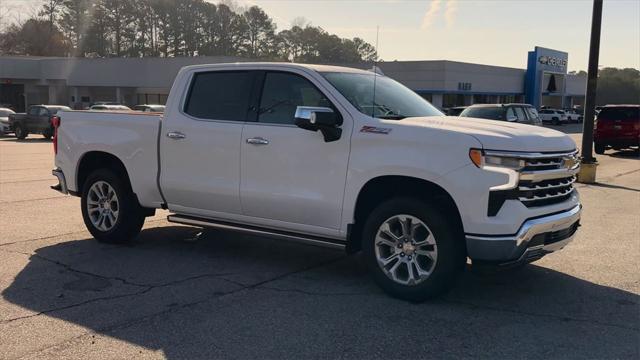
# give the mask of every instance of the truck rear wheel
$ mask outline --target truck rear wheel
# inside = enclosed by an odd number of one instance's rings
[[[44,131],[42,135],[43,135],[45,139],[50,140],[53,136],[54,131],[52,129],[48,129]]]
[[[597,141],[594,145],[594,150],[596,154],[604,154],[606,147],[603,143],[597,143]]]
[[[81,199],[81,210],[86,227],[97,241],[109,243],[125,243],[134,239],[140,231],[144,223],[145,218],[144,213],[129,185],[109,169],[99,169],[90,174],[84,184]]]
[[[463,239],[457,238],[460,231],[456,231],[446,216],[433,205],[411,198],[395,198],[382,203],[372,211],[364,226],[363,233],[363,251],[367,265],[376,283],[386,292],[395,297],[411,301],[423,301],[442,294],[453,285],[466,263],[466,256],[463,245]]]
[[[24,139],[28,136],[28,132],[24,129],[23,125],[19,123],[17,123],[14,128],[14,132],[17,139],[23,140]]]

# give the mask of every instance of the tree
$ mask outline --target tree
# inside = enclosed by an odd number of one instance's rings
[[[82,43],[83,37],[86,32],[89,23],[88,19],[89,15],[89,10],[93,7],[94,0],[64,0],[61,12],[61,26],[73,49],[73,53],[76,57],[82,55]]]
[[[24,29],[22,25],[11,26],[0,33],[3,52],[24,55],[28,46],[17,40],[21,33],[38,32],[41,39],[51,39],[36,51],[43,54],[58,53],[65,47],[71,56],[128,57],[163,56],[163,57],[209,55],[242,56],[254,59],[307,62],[354,62],[375,60],[377,56],[375,49],[360,38],[345,39],[327,32],[321,28],[312,26],[309,21],[301,17],[294,19],[290,28],[277,33],[275,23],[264,10],[254,5],[248,8],[238,7],[234,1],[224,1],[214,4],[208,0],[44,0],[40,12],[31,15],[32,22]],[[43,27],[43,22],[50,26]],[[30,48],[32,54],[36,49]]]
[[[51,31],[50,24],[47,20],[29,19],[21,26],[15,24],[10,26],[4,33],[0,35],[0,49],[3,54],[12,55],[43,56],[67,56],[69,51],[69,45],[65,40],[63,34],[55,28]],[[47,37],[41,36],[48,33]]]
[[[260,8],[256,6],[252,6],[244,12],[243,17],[244,23],[243,25],[245,37],[244,54],[251,58],[264,58],[274,55],[275,34],[276,26],[268,15]]]
[[[632,68],[627,68],[621,69],[608,67],[600,70],[598,78],[596,104],[598,105],[615,104],[640,104],[640,71]]]

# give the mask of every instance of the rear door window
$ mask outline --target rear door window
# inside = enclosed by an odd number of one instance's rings
[[[598,121],[608,120],[615,121],[617,120],[622,121],[640,121],[640,107],[606,107],[602,109],[598,115]]]
[[[246,121],[250,105],[250,101],[253,85],[255,72],[247,71],[221,71],[217,72],[208,72],[195,74],[184,108],[185,113],[197,118],[204,119],[236,121]]]

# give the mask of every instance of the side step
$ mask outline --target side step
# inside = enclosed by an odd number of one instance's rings
[[[346,242],[340,240],[290,232],[263,228],[255,226],[221,221],[187,215],[171,214],[166,218],[170,222],[200,227],[207,227],[221,229],[229,231],[245,233],[262,236],[298,242],[313,245],[338,249],[345,249]]]

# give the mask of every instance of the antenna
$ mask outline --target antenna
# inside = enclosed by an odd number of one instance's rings
[[[375,113],[375,97],[376,89],[377,67],[378,46],[379,42],[379,24],[376,29],[376,41],[375,43],[376,57],[373,62],[373,70],[374,74],[373,85],[372,111],[372,115],[370,116],[374,117]]]

